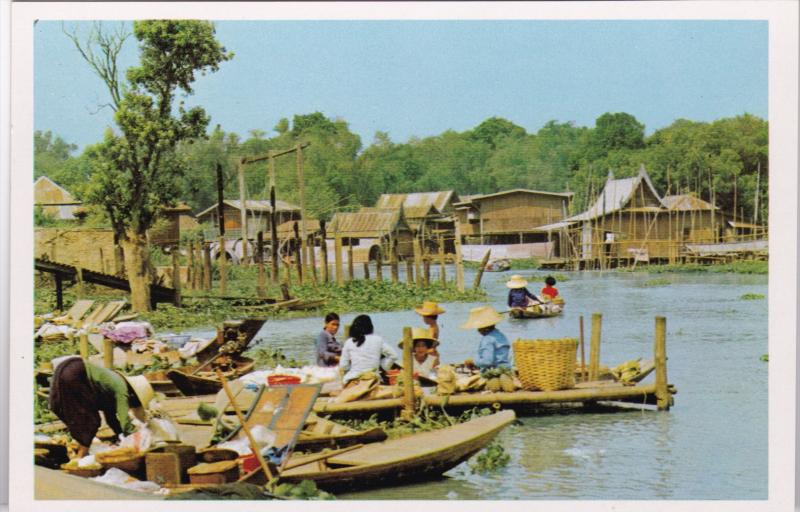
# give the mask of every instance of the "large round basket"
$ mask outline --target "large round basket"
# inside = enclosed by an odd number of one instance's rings
[[[519,379],[524,389],[531,390],[551,391],[574,388],[575,382],[575,375],[576,353],[578,342],[575,338],[566,338],[562,339],[538,340],[525,340],[519,339],[513,342],[514,357]]]

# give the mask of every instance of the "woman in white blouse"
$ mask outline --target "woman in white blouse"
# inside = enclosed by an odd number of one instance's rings
[[[387,371],[397,362],[397,356],[394,350],[380,336],[373,334],[374,328],[369,315],[359,315],[354,319],[350,329],[350,338],[346,340],[343,346],[339,366],[344,373],[343,382],[345,386],[364,372],[377,372],[380,367]]]

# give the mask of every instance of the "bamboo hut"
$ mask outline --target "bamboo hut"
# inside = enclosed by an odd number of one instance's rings
[[[271,206],[269,200],[251,200],[247,199],[246,204],[248,240],[255,239],[259,231],[269,232],[271,228],[270,223]],[[232,200],[226,199],[222,202],[224,207],[223,219],[226,239],[231,240],[242,238],[242,227],[241,214],[242,204],[240,200]],[[215,239],[219,234],[219,224],[218,202],[196,215],[199,222],[209,222],[212,226],[205,235],[206,239]],[[299,206],[277,199],[276,206],[277,220],[276,224],[280,225],[288,221],[299,220],[301,216]]]
[[[381,259],[389,254],[393,240],[397,240],[398,257],[410,257],[413,253],[412,243],[413,235],[411,229],[404,216],[403,208],[386,210],[371,208],[365,208],[357,212],[337,212],[331,220],[326,232],[328,248],[333,253],[335,239],[339,237],[343,246],[348,247],[353,246],[354,257],[366,261]]]
[[[459,197],[453,190],[448,191],[426,192],[399,194],[382,194],[375,205],[375,209],[398,209],[402,207],[404,211],[404,216],[410,228],[417,233],[424,247],[431,252],[437,252],[439,240],[443,240],[445,252],[451,254],[455,252],[454,245],[455,231],[454,204],[461,202]]]

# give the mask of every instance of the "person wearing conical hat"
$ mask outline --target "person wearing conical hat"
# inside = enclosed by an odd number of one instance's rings
[[[414,327],[412,331],[413,347],[412,345],[413,363],[413,372],[418,375],[423,375],[428,376],[439,364],[439,357],[435,350],[439,343],[439,341],[433,338],[430,334],[428,329]],[[401,340],[398,345],[401,350],[403,349],[403,341]]]
[[[508,301],[508,306],[512,308],[525,308],[532,304],[538,304],[543,302],[526,288],[528,282],[521,275],[513,275],[505,285],[509,288]]]
[[[79,446],[76,457],[81,458],[85,456],[101,424],[99,412],[102,411],[107,424],[117,435],[128,435],[135,430],[134,418],[142,422],[146,419],[145,411],[154,396],[153,388],[144,376],[127,377],[119,373],[93,364],[78,357],[71,357],[62,362],[55,368],[49,398],[49,406],[52,412],[63,421],[73,438],[78,442]]]
[[[438,340],[440,330],[437,322],[438,320],[438,316],[445,313],[445,310],[436,303],[434,302],[426,301],[419,307],[415,308],[416,313],[422,316],[423,321],[427,326],[431,338]]]
[[[503,318],[492,306],[482,306],[471,309],[468,319],[461,327],[465,329],[477,329],[482,336],[478,346],[476,359],[464,361],[469,366],[475,366],[482,370],[491,368],[504,367],[510,367],[510,350],[511,346],[507,338],[496,326]]]

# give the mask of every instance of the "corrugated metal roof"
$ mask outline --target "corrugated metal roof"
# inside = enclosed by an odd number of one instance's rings
[[[396,228],[408,227],[401,215],[399,209],[385,210],[380,210],[375,207],[357,212],[337,212],[332,219],[327,233],[330,238],[336,234],[347,237],[362,238],[375,238],[387,235]]]
[[[403,194],[382,194],[379,198],[376,204],[376,208],[398,208],[402,205],[405,212],[405,218],[419,218],[424,217],[432,213],[436,214],[444,212],[451,201],[457,201],[458,199],[453,190],[448,191],[430,192],[422,192]]]
[[[270,200],[246,200],[246,207],[248,211],[265,212],[271,212]],[[286,201],[276,200],[276,211],[300,211],[299,207]],[[241,200],[224,199],[223,203],[236,209],[241,210]],[[203,211],[197,214],[197,217],[205,216],[211,212],[217,210],[218,203],[216,203]]]
[[[613,175],[610,174],[603,189],[593,205],[588,210],[564,220],[571,221],[581,221],[590,220],[600,216],[618,211],[626,206],[633,197],[633,195],[638,189],[640,184],[646,185],[662,207],[666,208],[666,206],[655,189],[643,165],[636,176],[629,178],[613,179]]]
[[[299,220],[292,220],[279,224],[277,227],[277,231],[279,238],[294,237],[294,224],[297,223],[299,232],[302,232],[302,222]],[[306,222],[306,229],[309,234],[320,230],[320,221],[316,219],[308,219]]]
[[[682,195],[671,195],[662,197],[662,201],[667,208],[671,210],[687,211],[708,210],[714,210],[719,209],[710,203],[692,195],[686,194]]]
[[[54,182],[46,176],[42,176],[34,182],[34,201],[36,205],[77,205],[82,203],[76,200],[68,191]]]

